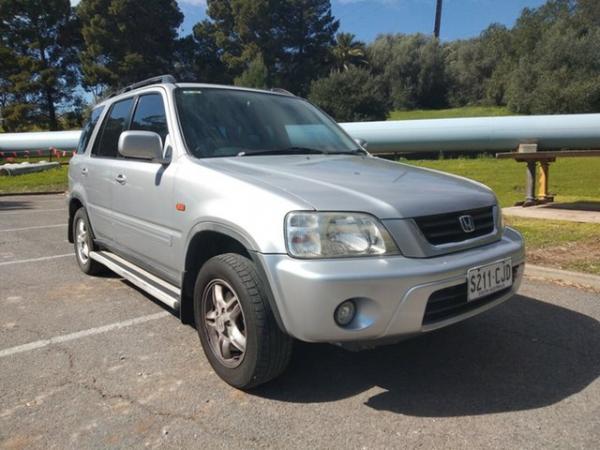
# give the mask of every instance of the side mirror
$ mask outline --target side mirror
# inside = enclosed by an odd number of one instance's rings
[[[361,147],[366,150],[368,147],[368,143],[366,140],[359,138],[355,138],[354,141]]]
[[[125,157],[147,160],[157,160],[158,162],[165,163],[163,160],[163,145],[161,137],[157,133],[145,131],[126,131],[121,133],[118,144],[118,150],[121,155]]]

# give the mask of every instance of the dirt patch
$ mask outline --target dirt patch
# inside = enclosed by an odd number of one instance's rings
[[[554,246],[547,246],[540,248],[527,250],[527,259],[530,263],[543,266],[553,267],[566,270],[575,270],[584,271],[590,273],[600,274],[600,237],[597,238],[567,243]]]

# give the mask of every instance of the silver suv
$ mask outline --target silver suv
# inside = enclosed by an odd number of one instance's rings
[[[184,323],[195,324],[207,358],[218,375],[236,388],[251,388],[282,374],[290,358],[293,339],[361,347],[387,343],[434,330],[488,310],[516,294],[524,270],[524,245],[519,233],[503,225],[496,195],[485,186],[463,178],[373,157],[324,113],[305,100],[283,91],[265,91],[213,85],[178,83],[169,75],[134,84],[94,108],[69,169],[69,240],[74,243],[77,262],[84,272],[92,275],[108,267],[176,311]]]

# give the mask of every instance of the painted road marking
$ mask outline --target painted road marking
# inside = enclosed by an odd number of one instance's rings
[[[16,354],[30,351],[46,347],[52,345],[75,340],[90,336],[96,335],[123,328],[171,316],[166,310],[161,312],[124,321],[80,331],[47,339],[36,341],[26,344],[5,349],[0,351],[0,358],[2,358]]]
[[[5,212],[1,210],[0,211],[0,216],[13,215],[18,215],[26,213],[48,212],[61,211],[67,212],[67,208],[54,208],[52,209],[32,209],[16,212]]]
[[[22,231],[33,230],[49,228],[53,228],[64,227],[68,225],[69,224],[55,224],[57,225],[36,226],[21,228],[4,229],[0,229],[0,232],[17,232]]]
[[[74,253],[68,253],[70,254],[65,254],[36,258],[21,260],[12,261],[0,262],[0,266],[3,266],[15,264],[20,264],[36,262],[48,260],[74,256]]]

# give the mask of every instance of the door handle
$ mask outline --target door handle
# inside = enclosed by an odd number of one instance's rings
[[[81,169],[81,173],[83,176],[87,176],[88,174],[88,168],[84,167]]]
[[[127,180],[126,176],[122,174],[118,174],[115,178],[116,181],[120,184],[125,184]]]

